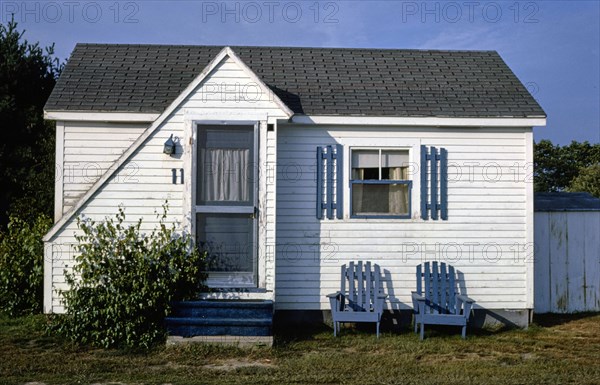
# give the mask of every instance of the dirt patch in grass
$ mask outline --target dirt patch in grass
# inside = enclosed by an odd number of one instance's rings
[[[488,361],[496,359],[491,355],[476,353],[447,353],[445,354],[429,354],[419,355],[416,357],[417,361],[424,363],[429,364],[437,365],[443,363],[448,363],[464,361],[473,363],[479,361]]]
[[[271,369],[276,367],[271,361],[267,359],[259,361],[251,361],[243,359],[229,359],[225,360],[218,360],[217,362],[205,365],[203,367],[211,370],[230,371],[242,368],[260,368]]]
[[[99,383],[89,384],[92,385],[134,385],[132,384],[126,384],[119,382],[112,382],[108,383]],[[28,383],[24,383],[24,385],[47,385],[47,384],[40,382],[26,382]],[[167,385],[166,383],[165,385]]]

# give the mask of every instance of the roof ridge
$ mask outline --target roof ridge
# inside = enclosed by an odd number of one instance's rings
[[[327,47],[305,46],[288,46],[266,45],[237,45],[215,44],[173,44],[151,43],[107,43],[85,42],[78,42],[75,46],[100,46],[131,47],[190,47],[199,48],[203,47],[212,48],[220,48],[229,47],[233,49],[237,48],[282,49],[315,50],[363,51],[386,51],[421,52],[435,52],[444,53],[448,52],[465,53],[497,53],[497,50],[475,50],[453,49],[438,49],[416,48],[402,48],[380,47]]]

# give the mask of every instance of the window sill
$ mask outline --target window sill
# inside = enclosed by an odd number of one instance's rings
[[[350,219],[411,219],[411,215],[352,215],[351,214]]]

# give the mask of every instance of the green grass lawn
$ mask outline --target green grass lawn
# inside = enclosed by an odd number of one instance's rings
[[[30,382],[49,384],[109,384],[113,383],[138,384],[353,384],[600,384],[600,315],[582,314],[573,316],[552,316],[538,317],[535,325],[526,330],[514,330],[491,332],[482,331],[471,333],[466,341],[461,340],[457,329],[454,333],[431,331],[423,343],[408,329],[395,333],[383,333],[378,341],[373,333],[343,328],[341,337],[333,338],[330,328],[277,333],[275,347],[243,349],[202,345],[194,345],[158,348],[145,354],[74,346],[58,338],[45,336],[43,332],[44,316],[15,319],[0,318],[0,384],[19,384]]]

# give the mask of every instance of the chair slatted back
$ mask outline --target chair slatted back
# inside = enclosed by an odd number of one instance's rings
[[[439,263],[436,261],[431,262],[426,262],[417,266],[417,293],[426,298],[427,310],[434,314],[456,314],[456,307],[455,298],[456,294],[455,279],[455,272],[454,267],[443,262]]]
[[[341,292],[346,295],[348,302],[348,310],[357,311],[373,311],[377,296],[380,292],[381,288],[380,283],[380,269],[378,265],[367,262],[358,261],[357,263],[351,262],[347,265],[341,265]]]

